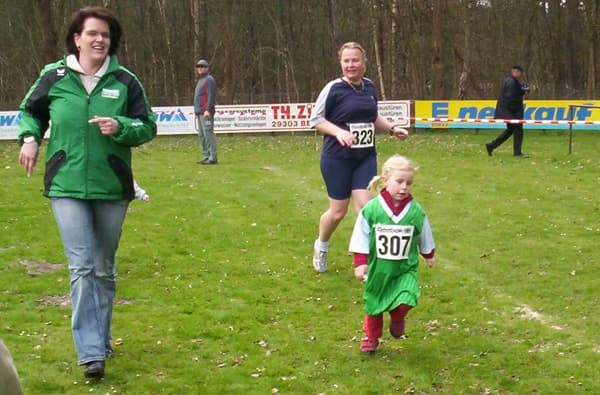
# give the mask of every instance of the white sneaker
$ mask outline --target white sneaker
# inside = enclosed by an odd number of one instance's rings
[[[323,251],[318,248],[318,240],[315,240],[313,262],[313,266],[316,271],[320,273],[326,272],[328,270],[327,257],[327,251]]]

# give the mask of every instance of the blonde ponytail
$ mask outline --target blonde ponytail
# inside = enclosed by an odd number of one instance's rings
[[[381,182],[381,177],[382,176],[378,175],[373,177],[369,183],[367,188],[371,193],[376,194],[380,191],[382,187]]]

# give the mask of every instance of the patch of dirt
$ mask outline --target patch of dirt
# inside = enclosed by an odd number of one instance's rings
[[[542,314],[534,309],[527,305],[523,305],[523,306],[516,307],[513,311],[519,314],[521,318],[522,318],[533,321],[544,322],[544,318]]]
[[[37,276],[49,273],[54,272],[63,268],[64,264],[58,263],[42,262],[30,260],[21,260],[19,263],[26,269],[27,273],[31,276]]]
[[[541,343],[535,345],[530,349],[527,351],[530,353],[543,352],[541,353],[549,351],[551,347],[551,344],[547,343]]]
[[[54,295],[52,296],[46,296],[38,300],[39,303],[44,306],[59,307],[67,307],[71,306],[70,295]],[[126,298],[115,298],[114,305],[129,305],[133,303],[132,299]]]
[[[71,305],[70,296],[68,295],[58,296],[60,295],[55,295],[53,296],[46,296],[38,300],[39,303],[44,306],[46,306],[67,307]]]
[[[132,300],[128,298],[116,298],[114,301],[114,305],[129,305],[133,304],[133,300]]]

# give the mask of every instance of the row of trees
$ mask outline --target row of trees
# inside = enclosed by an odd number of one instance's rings
[[[124,28],[123,44],[119,53],[120,62],[136,72],[143,82],[154,105],[185,105],[191,103],[196,78],[194,64],[200,57],[209,60],[218,83],[220,103],[251,103],[314,100],[324,83],[338,75],[337,48],[345,41],[358,41],[366,47],[369,55],[369,76],[375,80],[382,99],[400,99],[495,98],[500,80],[513,63],[521,63],[527,70],[526,76],[532,88],[531,98],[595,98],[600,95],[600,0],[196,0],[107,0],[97,1],[67,0],[0,0],[1,25],[0,56],[0,109],[15,109],[43,65],[63,56],[64,34],[72,11],[89,4],[107,6],[115,12]]]

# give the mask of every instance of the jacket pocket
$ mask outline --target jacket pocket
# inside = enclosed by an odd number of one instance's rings
[[[66,154],[64,150],[59,150],[46,162],[44,180],[44,195],[48,196],[54,178],[57,174],[59,170],[66,161]]]
[[[135,196],[134,192],[133,179],[132,171],[129,165],[123,160],[115,154],[110,154],[107,159],[110,166],[117,177],[121,185],[123,198],[125,200],[133,200]]]

